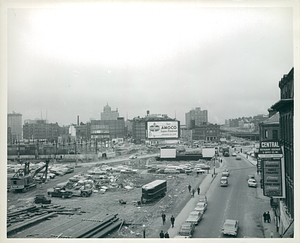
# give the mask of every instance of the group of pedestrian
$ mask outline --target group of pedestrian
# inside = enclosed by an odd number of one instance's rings
[[[170,219],[172,227],[174,227],[175,219],[176,218],[172,215]],[[161,218],[162,216],[163,225],[164,225],[166,221],[166,217],[165,213],[162,213]]]
[[[162,238],[170,238],[169,233],[167,232],[164,233],[162,229],[159,235],[161,239]]]
[[[190,194],[191,192],[191,196],[194,197],[195,191],[194,187],[191,191],[191,185],[188,185],[188,189]],[[200,195],[200,187],[197,188],[198,195]]]
[[[264,222],[267,223],[265,222],[270,223],[271,221],[271,219],[269,211],[268,212],[264,212],[263,214]]]

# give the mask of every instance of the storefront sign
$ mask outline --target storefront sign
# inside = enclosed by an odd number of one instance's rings
[[[258,155],[259,160],[261,164],[262,169],[263,189],[263,195],[271,197],[283,197],[283,177],[282,179],[283,174],[282,169],[283,171],[282,150],[277,139],[272,141],[264,141],[260,142],[260,145]]]
[[[265,196],[269,196],[271,197],[275,196],[279,197],[282,196],[282,188],[281,159],[279,158],[270,158],[268,159],[262,159],[263,169],[263,182],[264,180],[263,186],[264,184],[263,191]]]

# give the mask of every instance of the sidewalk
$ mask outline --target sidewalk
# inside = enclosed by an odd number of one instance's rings
[[[201,191],[200,195],[199,195],[196,192],[194,197],[192,197],[179,214],[176,216],[175,221],[174,228],[170,227],[168,231],[170,238],[174,238],[178,234],[180,227],[185,221],[188,217],[193,208],[195,208],[195,207],[199,200],[199,196],[202,195],[205,195],[216,176],[212,176],[212,174],[207,174],[203,181],[200,183]],[[221,163],[219,168],[216,168],[216,173],[221,172],[223,169],[224,164],[225,166],[225,162]]]
[[[257,197],[265,201],[266,210],[267,208],[266,212],[269,211],[271,217],[271,221],[270,223],[264,222],[263,215],[264,212],[262,212],[262,214],[261,219],[265,238],[280,238],[280,236],[278,232],[277,232],[274,212],[270,205],[270,198],[266,196],[263,195],[263,190],[260,186],[260,183],[256,183],[258,184],[258,185],[256,189],[257,191]],[[251,156],[243,153],[239,153],[239,155],[244,157],[247,161],[256,166],[257,162],[257,160]],[[259,182],[261,178],[262,177],[258,174],[256,174],[256,178],[257,182]]]

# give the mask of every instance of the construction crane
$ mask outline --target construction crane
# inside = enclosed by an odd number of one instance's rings
[[[39,168],[37,169],[32,173],[30,173],[30,169],[29,166],[30,162],[29,161],[25,162],[24,167],[24,168],[19,169],[10,180],[11,180],[11,189],[12,189],[16,192],[25,192],[29,190],[31,188],[36,187],[36,182],[35,184],[34,176],[45,168],[45,170],[42,176],[42,181],[44,181],[47,179],[47,175],[49,160],[47,159],[45,164]]]

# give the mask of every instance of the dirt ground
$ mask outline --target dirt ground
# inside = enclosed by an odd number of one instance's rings
[[[125,220],[125,225],[107,235],[106,238],[139,238],[143,237],[143,225],[145,225],[146,238],[159,238],[159,233],[161,230],[166,231],[170,226],[170,219],[171,215],[177,216],[181,210],[191,197],[187,187],[189,184],[196,189],[206,175],[200,175],[198,176],[194,173],[191,175],[182,174],[174,175],[147,173],[146,166],[146,159],[139,159],[134,162],[130,161],[133,169],[138,169],[138,174],[130,174],[120,175],[118,181],[126,185],[130,186],[130,189],[120,188],[112,188],[108,190],[103,194],[99,192],[94,192],[91,196],[86,198],[80,197],[73,197],[69,199],[51,198],[52,204],[56,204],[72,208],[79,208],[83,213],[80,215],[60,215],[30,227],[9,237],[10,238],[48,238],[47,231],[62,224],[66,224],[77,217],[88,219],[89,218],[100,218],[108,214],[118,214],[118,217]],[[8,211],[25,206],[34,205],[34,197],[38,194],[46,194],[47,189],[51,188],[57,184],[66,181],[71,177],[79,173],[85,173],[92,166],[76,168],[72,174],[67,174],[50,180],[44,184],[39,184],[37,188],[24,193],[7,192],[7,207]],[[140,200],[141,194],[141,186],[156,179],[166,179],[168,190],[166,196],[152,203],[138,205],[136,202]],[[161,215],[164,210],[167,217],[165,225],[162,225],[162,220]],[[189,162],[180,162],[182,164],[188,163],[195,164],[196,162],[187,161]],[[119,199],[126,201],[126,204],[120,204]],[[178,166],[179,162],[167,162]]]

